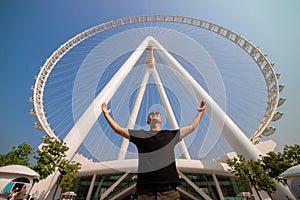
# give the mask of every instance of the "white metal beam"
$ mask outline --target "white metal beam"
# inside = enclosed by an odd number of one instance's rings
[[[148,45],[149,38],[147,37],[137,48],[125,62],[112,78],[106,86],[102,90],[99,95],[98,95],[87,109],[82,115],[64,139],[69,147],[67,154],[67,158],[70,159],[75,155],[75,153],[82,142],[88,134],[91,129],[102,112],[101,107],[102,102],[108,102],[112,97],[126,77],[140,57],[145,50]]]
[[[149,37],[147,37],[137,48],[125,62],[99,94],[87,109],[78,120],[63,140],[68,145],[69,149],[66,154],[66,158],[71,161],[77,150],[99,117],[102,112],[101,107],[102,102],[108,102],[112,97],[124,80],[135,64],[141,56],[145,50],[148,45],[149,41]],[[40,191],[44,191],[44,199],[46,198],[54,184],[57,177],[57,175],[53,176],[50,176],[36,184],[35,187]],[[50,186],[45,191],[44,189],[44,185]]]
[[[152,75],[154,79],[158,90],[162,101],[167,113],[167,115],[170,121],[171,125],[173,129],[179,129],[179,127],[176,119],[172,108],[167,96],[160,79],[155,67],[154,65],[151,71],[151,75]],[[180,153],[184,159],[191,159],[185,144],[183,138],[178,144],[179,149]]]
[[[260,154],[261,154],[235,123],[231,119],[208,94],[199,84],[184,68],[159,42],[152,37],[151,39],[151,43],[155,48],[159,49],[158,53],[163,59],[171,65],[170,67],[172,67],[180,73],[174,73],[179,77],[179,74],[183,77],[190,82],[190,83],[194,88],[196,93],[206,101],[207,106],[206,113],[210,118],[213,123],[219,131],[220,131],[227,141],[236,152],[243,155],[248,159],[258,159]]]
[[[101,195],[100,200],[102,200],[106,198],[121,182],[125,179],[130,172],[129,171],[127,172],[120,177],[116,182]]]
[[[134,184],[130,186],[124,190],[112,197],[111,196],[111,200],[120,200],[123,195],[129,192],[137,190],[135,189],[136,187],[136,183],[134,183]]]
[[[215,173],[213,173],[212,176],[214,181],[216,185],[216,187],[220,200],[224,200],[224,195],[223,194],[219,183]]]
[[[199,96],[205,100],[207,104],[206,113],[216,127],[235,151],[237,154],[241,154],[247,159],[258,159],[261,153],[240,129],[222,109],[207,93],[199,84],[177,61],[163,46],[152,37],[151,38],[151,45],[156,48],[160,50],[158,52],[162,58],[180,73],[174,73],[178,76],[186,77],[194,88]],[[292,196],[291,192],[284,185],[277,183],[277,189],[276,196],[281,196],[282,197],[285,195]],[[178,79],[182,81],[182,77]],[[279,98],[275,94],[276,98],[273,99]]]
[[[212,200],[210,196],[209,196],[204,192],[194,183],[187,177],[182,173],[183,172],[178,171],[179,175],[194,189],[205,199],[208,200]]]
[[[93,192],[95,182],[97,175],[98,174],[93,174],[91,182],[89,188],[86,198],[86,200],[90,200],[92,195],[92,190]]]
[[[176,188],[177,190],[178,191],[182,194],[188,197],[188,199],[194,200],[198,200],[198,198],[192,195],[188,192],[184,190],[179,187]]]
[[[138,92],[137,97],[136,97],[132,112],[128,122],[127,128],[129,129],[133,129],[135,124],[139,109],[140,109],[141,104],[145,91],[149,78],[149,76],[150,74],[148,69],[146,69],[140,86]],[[122,160],[125,159],[129,143],[129,140],[125,138],[123,138],[123,139],[119,153],[118,158],[118,160]]]

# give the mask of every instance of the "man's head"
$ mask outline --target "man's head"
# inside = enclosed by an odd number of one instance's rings
[[[147,124],[151,125],[149,124],[153,123],[152,124],[154,123],[157,124],[157,123],[161,124],[162,122],[161,114],[158,112],[152,112],[150,113],[149,114],[147,120]]]

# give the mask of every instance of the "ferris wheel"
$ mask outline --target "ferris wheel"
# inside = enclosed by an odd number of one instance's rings
[[[70,152],[70,157],[79,152],[90,158],[100,161],[114,159],[123,159],[136,157],[136,150],[127,142],[113,133],[105,123],[100,108],[102,102],[107,102],[112,109],[112,115],[123,127],[147,129],[145,117],[149,111],[154,110],[160,111],[165,119],[164,128],[177,128],[191,121],[195,114],[195,108],[201,100],[206,100],[208,104],[208,114],[195,132],[179,145],[177,156],[182,158],[193,159],[205,159],[219,156],[238,147],[237,141],[228,141],[227,133],[221,133],[225,129],[236,130],[254,144],[259,143],[261,137],[273,134],[276,129],[272,127],[272,123],[281,118],[283,114],[277,111],[278,107],[284,103],[285,99],[279,97],[279,93],[283,90],[284,86],[278,84],[279,75],[274,72],[274,66],[263,52],[251,42],[244,37],[224,27],[205,21],[187,17],[164,15],[149,15],[123,18],[100,24],[80,33],[63,44],[56,50],[52,54],[40,68],[40,72],[35,78],[35,85],[31,87],[34,96],[28,99],[35,107],[29,112],[39,120],[33,125],[37,130],[45,131],[48,136],[64,140],[71,145]]]

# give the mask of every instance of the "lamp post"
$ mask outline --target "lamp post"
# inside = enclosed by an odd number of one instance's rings
[[[33,182],[31,188],[29,189],[28,194],[26,199],[29,199],[30,197],[30,193],[35,183],[38,182],[39,178],[34,177],[33,180]]]
[[[248,175],[249,179],[255,190],[260,200],[262,200],[262,199],[257,188],[255,183],[254,180],[253,180],[251,175],[248,170],[245,170],[245,174]]]
[[[61,182],[61,181],[63,177],[66,173],[66,172],[64,169],[59,176],[57,180],[57,184],[53,195],[52,200],[54,200],[58,187]]]

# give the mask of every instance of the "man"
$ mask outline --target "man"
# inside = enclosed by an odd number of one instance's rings
[[[206,104],[203,100],[200,107],[196,109],[198,111],[194,119],[188,126],[185,126],[177,130],[161,130],[162,119],[160,113],[156,112],[151,112],[148,116],[147,123],[150,127],[150,131],[140,130],[130,130],[126,128],[120,127],[118,123],[110,116],[110,111],[107,107],[106,103],[102,103],[102,111],[109,125],[115,132],[136,145],[139,153],[138,176],[136,188],[137,190],[137,196],[138,200],[163,199],[171,199],[173,200],[180,199],[180,195],[176,188],[180,183],[175,161],[174,148],[177,143],[196,129],[205,111]]]
[[[16,200],[21,200],[25,199],[26,195],[27,188],[26,185],[23,185],[22,189],[21,190],[16,197]]]

